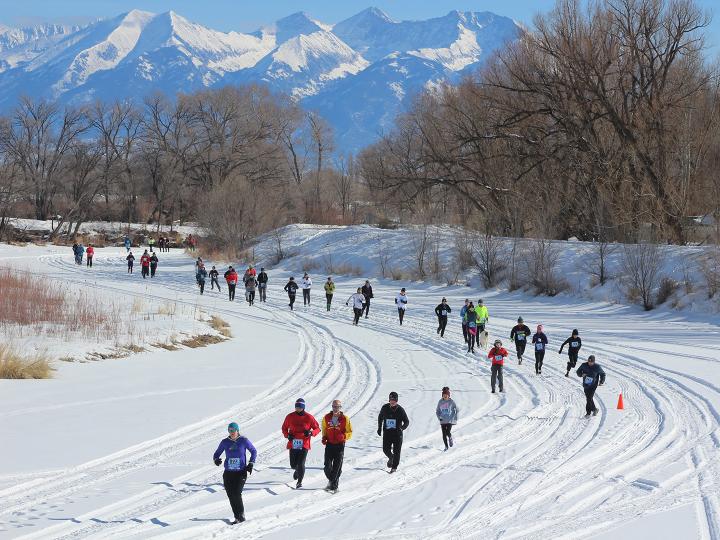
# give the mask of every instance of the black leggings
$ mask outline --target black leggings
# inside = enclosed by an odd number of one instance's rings
[[[569,360],[567,364],[567,370],[568,374],[571,369],[576,367],[576,365],[578,358],[578,352],[576,351],[571,351],[567,354],[569,355]]]
[[[462,324],[462,330],[465,343],[469,342],[468,341],[468,337],[469,333],[468,332],[468,328],[467,324],[463,323]]]
[[[88,267],[92,267],[93,265],[93,258],[92,256],[88,256],[87,259],[87,265]]]
[[[369,314],[370,302],[370,298],[366,296],[365,299],[365,303],[362,309],[362,312],[365,314],[366,318]]]
[[[228,284],[228,288],[229,298],[230,301],[233,301],[235,297],[235,294],[236,284]]]
[[[597,409],[594,403],[594,394],[598,386],[594,385],[587,387],[589,386],[584,387],[584,391],[586,396],[586,414],[590,414]]]
[[[303,289],[303,299],[304,305],[309,305],[310,303],[310,289]]]
[[[516,340],[515,342],[517,355],[518,359],[521,359],[525,351],[526,345],[526,341],[524,340],[520,341]]]
[[[290,449],[289,454],[290,466],[296,473],[294,477],[300,482],[303,480],[305,472],[305,463],[308,451],[309,450],[302,448],[304,449]]]
[[[405,312],[405,309],[399,308],[398,309],[399,319],[400,325],[402,325]]]
[[[324,461],[324,472],[331,485],[335,489],[337,489],[340,475],[341,477],[344,452],[344,444],[332,444],[328,443],[325,448]]]
[[[254,304],[255,295],[255,291],[253,290],[247,290],[246,293],[249,304],[252,305]]]
[[[403,439],[402,436],[384,434],[383,441],[383,451],[390,461],[390,468],[394,469],[398,467],[400,460],[401,451]]]
[[[359,324],[359,320],[362,314],[363,310],[362,308],[353,308],[354,314],[354,324],[357,325]]]
[[[295,294],[289,294],[289,305],[291,309],[292,310],[293,310],[293,306],[295,302],[296,296]]]
[[[539,373],[541,371],[543,363],[545,352],[545,350],[539,351],[535,350],[535,363],[536,373]]]
[[[247,473],[244,471],[226,471],[223,474],[223,479],[224,487],[232,509],[233,514],[236,519],[244,518],[244,506],[242,498],[242,493],[247,477]]]
[[[333,295],[334,294],[326,293],[327,309],[327,311],[330,311]]]
[[[443,442],[446,448],[448,447],[448,439],[451,438],[451,430],[453,426],[452,424],[441,424],[441,427]]]
[[[444,332],[447,325],[447,316],[440,316],[439,319],[439,325],[438,329],[442,338],[444,336]]]

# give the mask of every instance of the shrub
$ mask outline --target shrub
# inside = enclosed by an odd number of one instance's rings
[[[48,357],[44,354],[37,354],[27,357],[23,357],[7,345],[0,345],[0,379],[46,379],[50,378],[52,369]]]
[[[650,243],[624,246],[622,265],[623,280],[628,298],[632,302],[637,296],[646,311],[654,308],[653,292],[657,287],[662,257],[661,251],[658,245]]]
[[[658,305],[663,304],[678,290],[679,286],[678,282],[668,277],[664,277],[661,281],[656,295],[656,302]]]
[[[554,296],[564,291],[569,289],[569,283],[558,275],[557,267],[560,256],[560,249],[550,241],[542,239],[534,241],[529,248],[527,262],[527,280],[533,287],[536,294],[541,294],[549,296]]]
[[[708,297],[711,300],[720,290],[720,248],[715,247],[707,256],[706,254],[701,263],[701,270],[705,281]]]
[[[506,256],[504,252],[501,240],[493,236],[488,233],[480,237],[474,250],[473,256],[475,264],[478,269],[485,288],[489,288],[494,287],[504,279],[508,266],[505,262]]]

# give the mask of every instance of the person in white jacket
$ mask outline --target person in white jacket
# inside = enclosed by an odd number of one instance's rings
[[[352,301],[352,305],[354,313],[354,320],[353,325],[358,325],[361,316],[363,312],[363,308],[366,301],[365,295],[362,292],[362,288],[358,288],[356,293],[350,296],[350,297],[346,303],[348,306]]]
[[[405,288],[402,288],[400,292],[395,299],[395,303],[397,306],[399,317],[400,325],[402,325],[405,312],[407,307],[408,301]]]
[[[310,290],[312,285],[312,281],[307,273],[305,273],[301,282],[301,286],[303,293],[303,300],[304,306],[310,304]]]

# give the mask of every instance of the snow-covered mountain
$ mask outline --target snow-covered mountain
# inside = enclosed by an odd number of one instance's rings
[[[24,29],[0,28],[0,110],[9,110],[21,94],[58,100],[63,103],[80,104],[99,99],[140,99],[157,89],[172,94],[231,84],[264,83],[274,90],[286,92],[322,114],[336,130],[338,151],[356,151],[390,127],[395,116],[407,107],[414,95],[428,85],[459,78],[464,72],[478,68],[492,52],[519,36],[521,29],[513,20],[490,13],[452,11],[445,16],[422,21],[395,21],[376,8],[370,8],[332,26],[316,20],[304,13],[296,13],[252,33],[221,32],[191,22],[172,11],[158,14],[136,10],[82,27],[48,25]]]

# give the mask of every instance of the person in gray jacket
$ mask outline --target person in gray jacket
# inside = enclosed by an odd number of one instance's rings
[[[446,451],[453,446],[453,441],[451,433],[452,426],[457,423],[459,409],[454,401],[450,397],[450,390],[447,386],[442,389],[442,397],[439,401],[436,410],[436,415],[441,424],[442,436]]]

